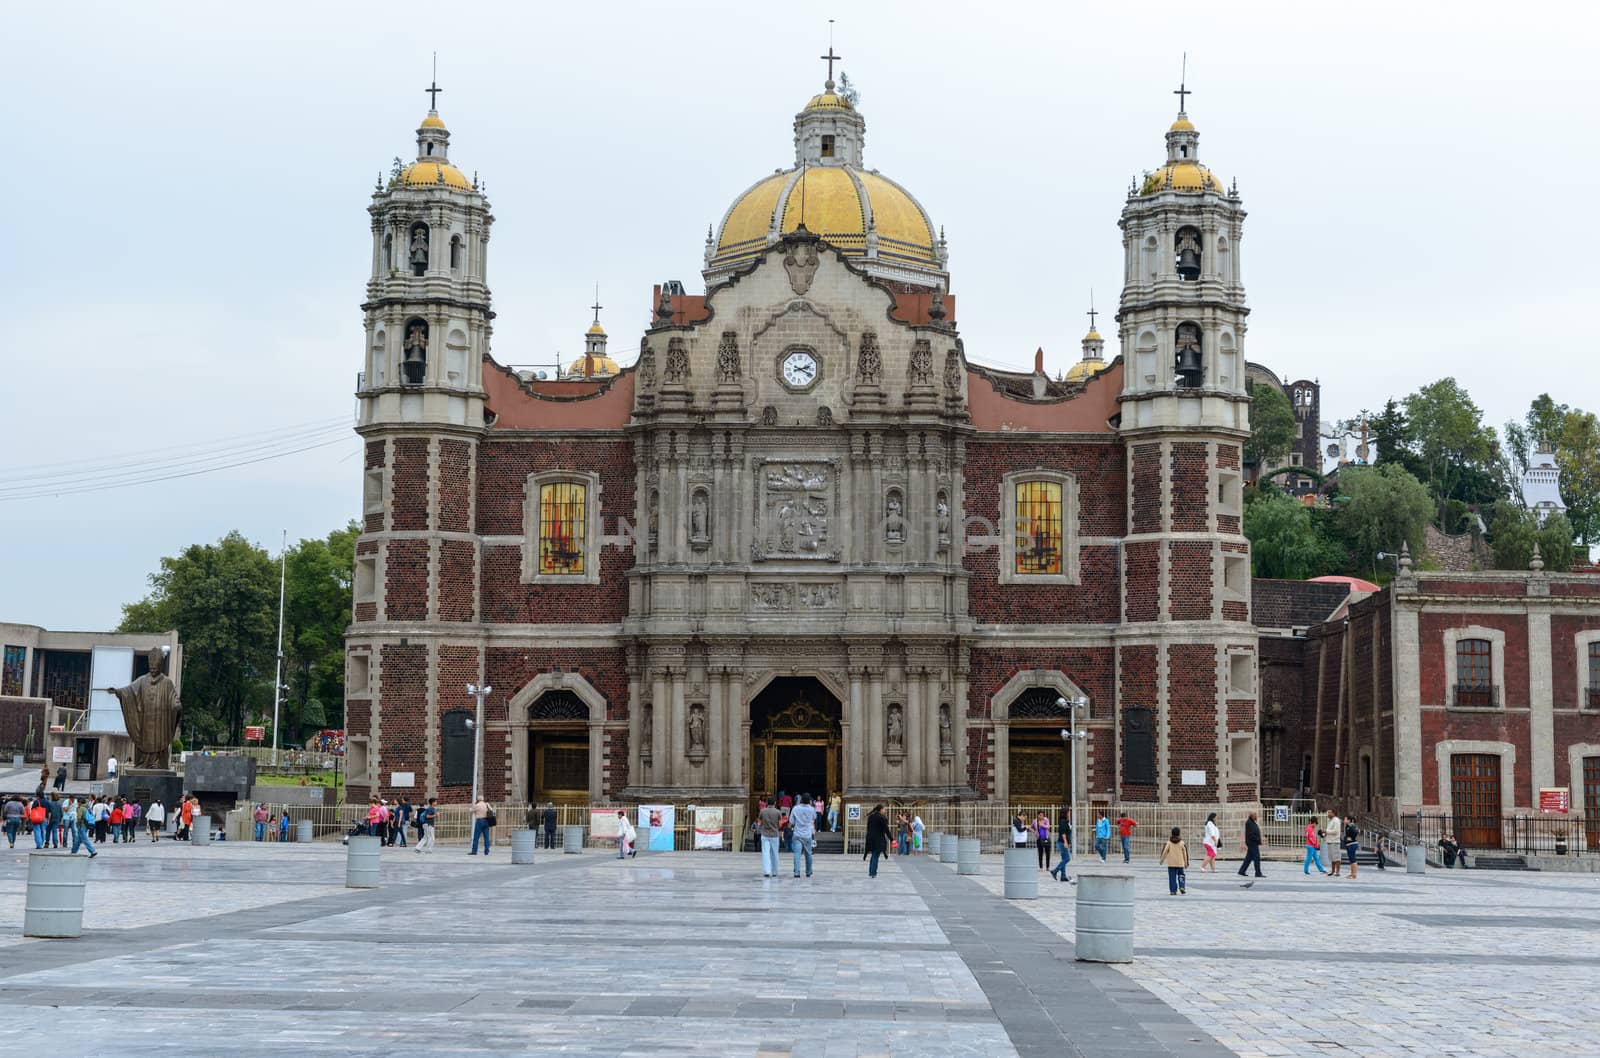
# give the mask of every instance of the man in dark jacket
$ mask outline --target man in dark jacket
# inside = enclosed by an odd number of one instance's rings
[[[869,858],[869,877],[876,877],[880,856],[887,856],[889,849],[889,821],[881,804],[873,808],[866,821],[866,829],[864,858]]]
[[[54,789],[58,792],[64,792],[65,787],[67,780],[67,771],[65,763],[59,765],[54,778]]]
[[[1261,866],[1261,852],[1262,836],[1255,811],[1248,814],[1244,830],[1245,856],[1237,874],[1245,876],[1249,867],[1254,864],[1255,878],[1263,877]]]
[[[543,811],[542,817],[544,836],[544,846],[547,850],[556,848],[557,813],[553,803],[547,803]]]

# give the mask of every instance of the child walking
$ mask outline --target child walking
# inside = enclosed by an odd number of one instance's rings
[[[1173,826],[1168,842],[1163,845],[1159,857],[1159,862],[1167,867],[1169,884],[1169,895],[1186,894],[1186,869],[1189,864],[1189,855],[1186,845],[1182,840],[1180,828]]]

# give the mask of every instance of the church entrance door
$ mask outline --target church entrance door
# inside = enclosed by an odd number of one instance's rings
[[[1009,757],[1009,800],[1014,806],[1047,807],[1067,804],[1069,774],[1066,743],[1060,732],[1069,724],[1065,710],[1055,704],[1061,694],[1053,687],[1034,687],[1024,691],[1009,707],[1010,722],[1007,734]]]
[[[797,799],[800,793],[810,793],[814,800],[839,789],[841,769],[841,703],[820,681],[810,677],[781,677],[772,681],[752,701],[749,751],[751,808],[762,794],[776,795],[781,791]]]
[[[587,804],[589,800],[589,754],[588,705],[570,690],[547,691],[531,707],[529,713],[529,800],[536,803]]]

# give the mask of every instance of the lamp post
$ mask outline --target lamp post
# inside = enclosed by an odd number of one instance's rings
[[[1060,733],[1068,756],[1069,772],[1069,805],[1068,817],[1074,845],[1078,830],[1076,816],[1076,760],[1078,744],[1086,740],[1089,732],[1076,729],[1076,718],[1079,710],[1085,708],[1088,703],[1087,697],[1080,695],[1069,702],[1065,697],[1057,697],[1056,704],[1058,708],[1066,710],[1069,720],[1069,727],[1062,729]],[[1074,848],[1068,845],[1069,852],[1075,852]]]
[[[480,686],[468,683],[465,691],[476,699],[474,719],[472,724],[474,735],[472,797],[472,804],[476,804],[479,798],[479,784],[482,728],[481,719],[484,699],[492,692],[492,687],[487,685]]]

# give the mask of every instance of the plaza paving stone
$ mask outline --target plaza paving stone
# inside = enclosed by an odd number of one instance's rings
[[[1138,867],[1138,961],[1118,969],[1073,961],[1073,888],[1042,880],[1040,901],[1003,901],[997,857],[974,879],[925,858],[895,858],[870,882],[859,858],[819,858],[816,878],[762,880],[756,856],[730,853],[658,854],[622,862],[600,849],[578,857],[540,850],[534,867],[511,866],[504,845],[488,860],[447,845],[431,856],[386,849],[381,890],[345,890],[342,847],[230,843],[205,846],[111,846],[91,865],[84,938],[67,942],[21,938],[27,850],[0,851],[0,1040],[62,1058],[80,1055],[534,1055],[831,1058],[835,1056],[1153,1056],[1292,1055],[1592,1055],[1583,1009],[1600,978],[1600,878],[1477,873],[1363,876],[1356,882],[1303,879],[1289,864],[1268,864],[1270,878],[1245,891],[1233,875],[1191,876],[1188,897],[1167,898],[1161,870]]]

